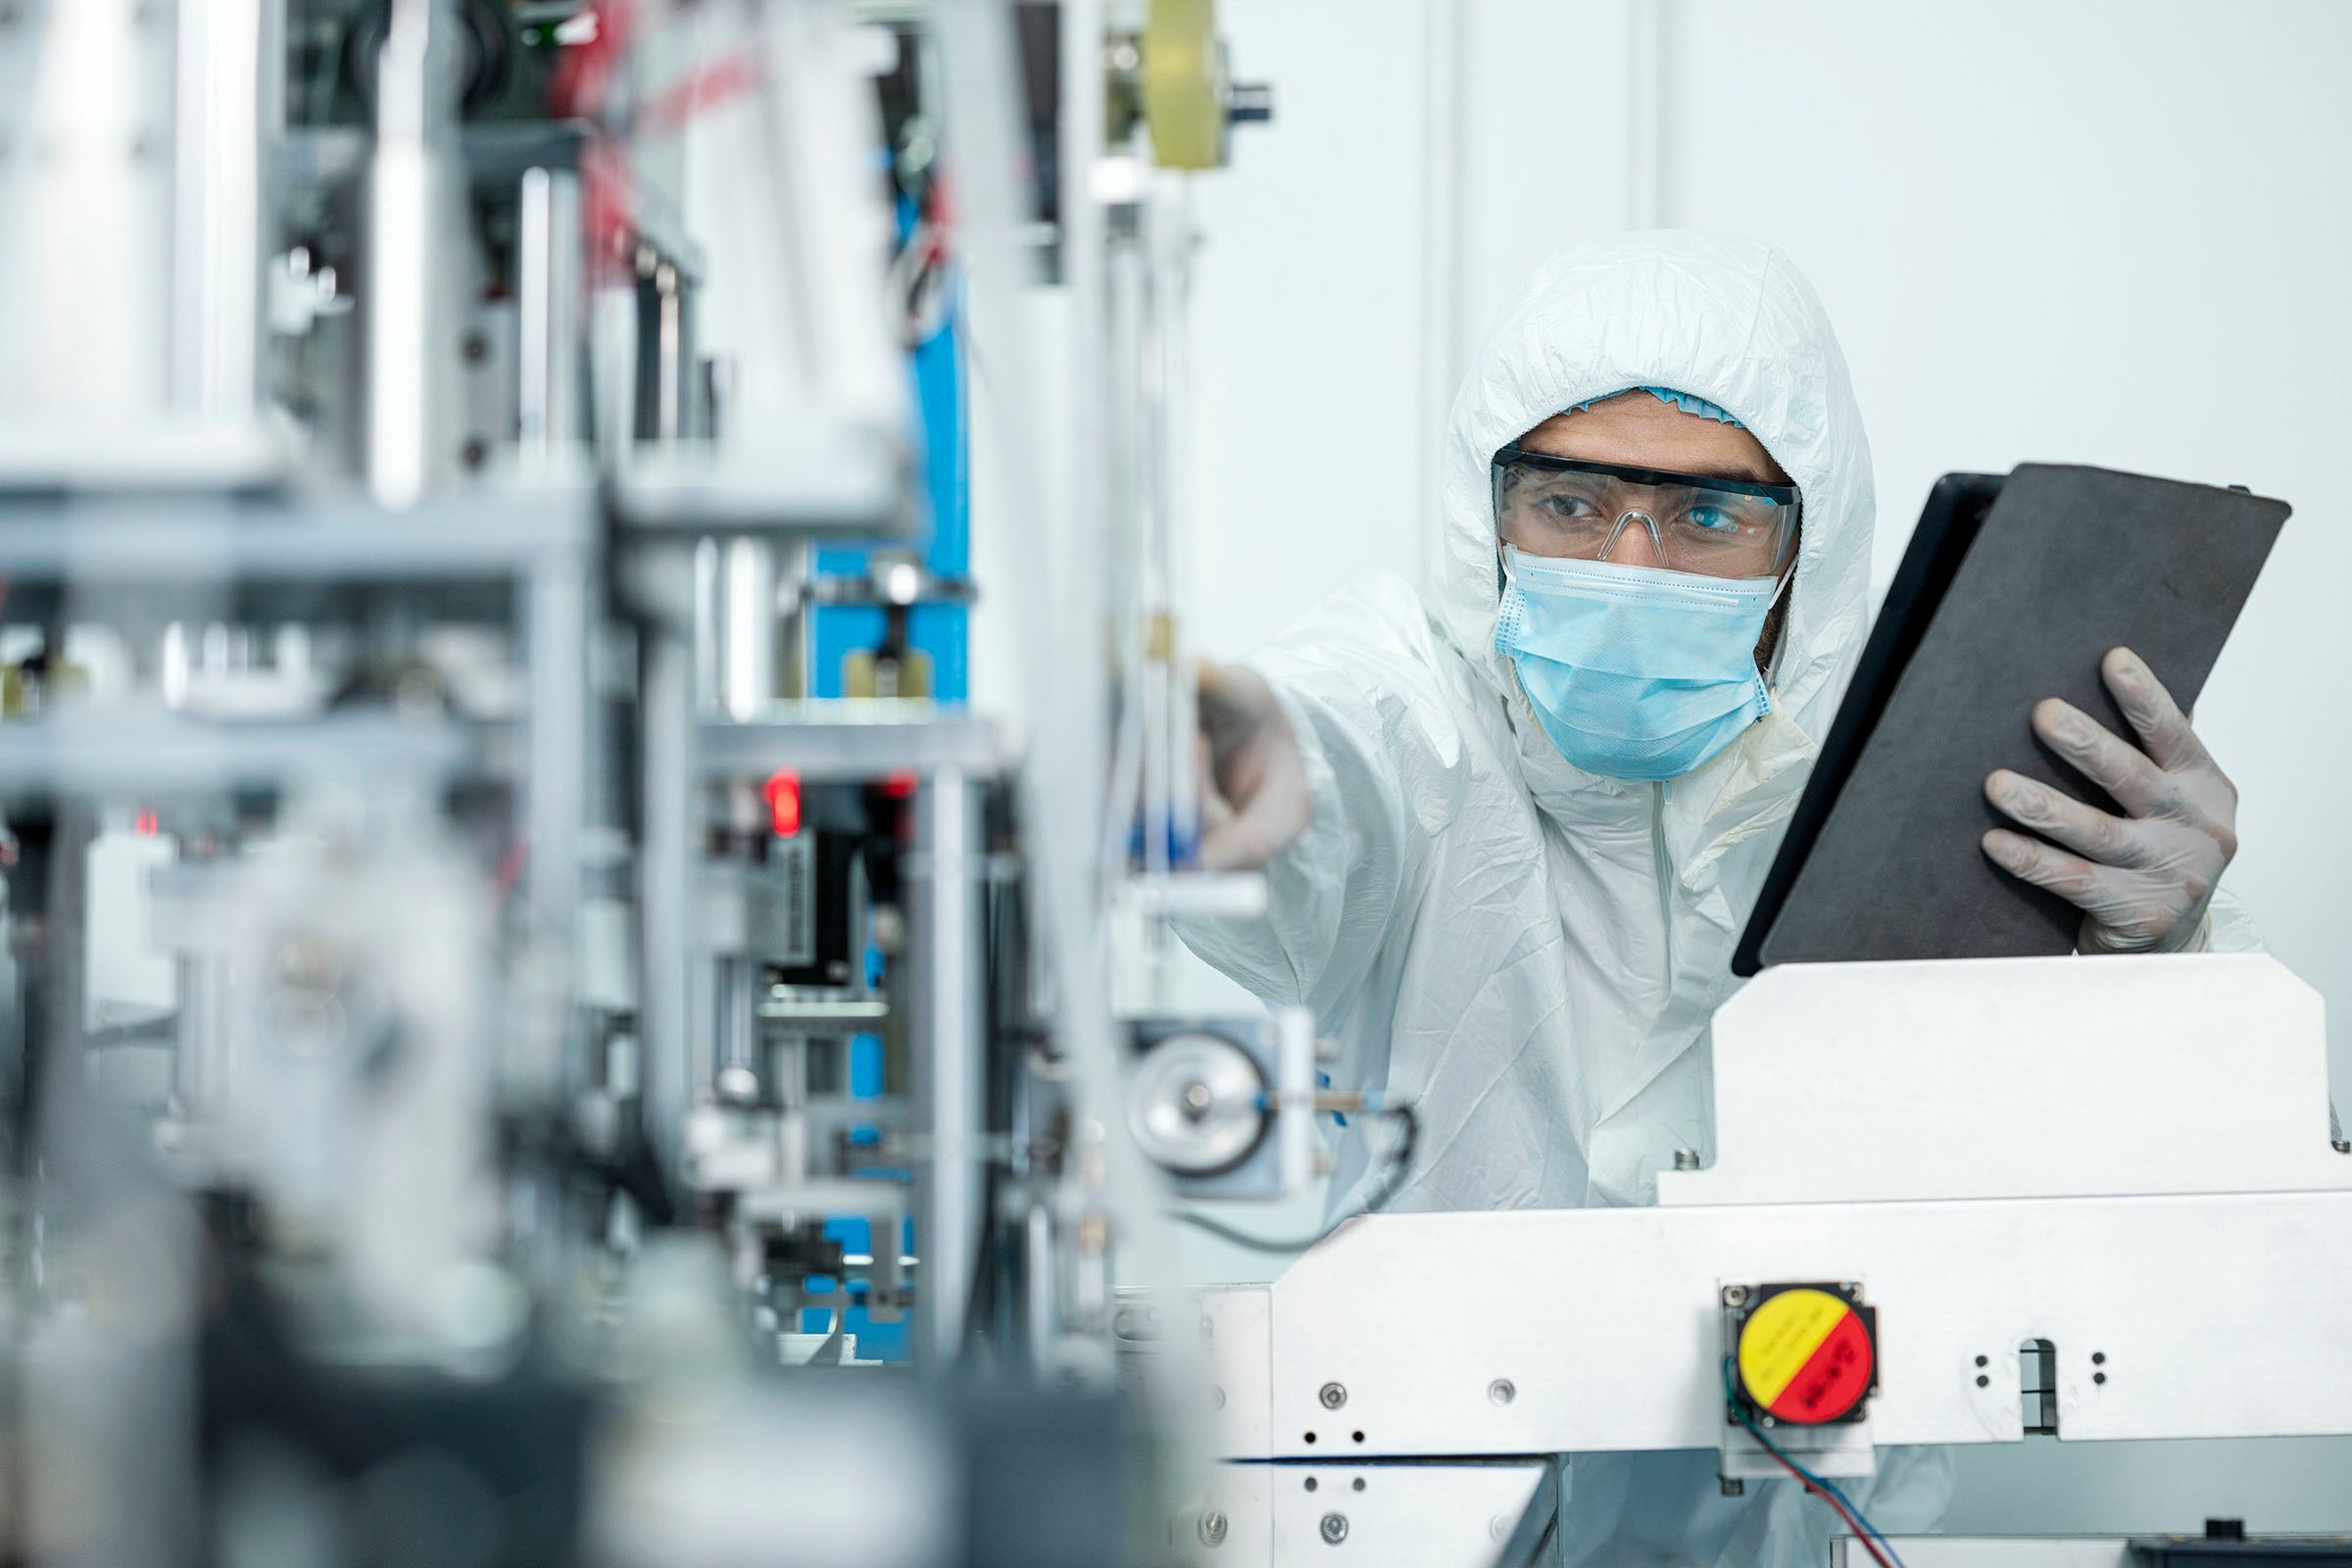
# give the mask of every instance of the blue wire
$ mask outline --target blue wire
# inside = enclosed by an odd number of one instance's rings
[[[1726,1396],[1739,1419],[1761,1444],[1800,1478],[1835,1498],[1886,1553],[1896,1568],[1906,1568],[1898,1552],[1885,1535],[1843,1491],[1827,1478],[1816,1474],[1800,1464],[1764,1432],[1738,1396],[1735,1381],[1734,1357],[1727,1355],[1723,1363]]]
[[[1826,1477],[1814,1476],[1814,1482],[1836,1497],[1864,1529],[1874,1538],[1895,1564],[1895,1568],[1906,1568],[1899,1554],[1884,1534],[1843,1491]]]

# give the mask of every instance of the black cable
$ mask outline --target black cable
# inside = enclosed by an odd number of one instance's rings
[[[1288,1255],[1305,1251],[1326,1239],[1350,1219],[1378,1212],[1395,1197],[1407,1176],[1418,1136],[1418,1119],[1409,1105],[1396,1105],[1372,1112],[1400,1122],[1401,1132],[1387,1158],[1379,1185],[1353,1211],[1337,1217],[1313,1235],[1298,1238],[1267,1238],[1229,1225],[1190,1207],[1176,1207],[1169,1210],[1177,1220],[1236,1246],[1260,1253]]]
[[[967,1283],[963,1321],[966,1333],[956,1359],[968,1363],[975,1359],[983,1339],[972,1330],[989,1322],[999,1275],[999,1253],[1004,1244],[997,1218],[1001,1201],[1001,1168],[992,1161],[983,1169],[982,1225],[970,1277]]]

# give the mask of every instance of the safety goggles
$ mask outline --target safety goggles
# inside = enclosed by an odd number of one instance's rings
[[[1511,446],[1501,448],[1493,459],[1494,507],[1499,537],[1531,556],[1605,561],[1621,550],[1629,526],[1645,530],[1660,564],[1670,569],[1731,579],[1779,575],[1793,552],[1800,507],[1798,487],[1680,474],[1546,456]]]

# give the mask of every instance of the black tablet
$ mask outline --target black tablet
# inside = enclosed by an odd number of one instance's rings
[[[2088,467],[2028,465],[2008,475],[1947,474],[1935,485],[1732,961],[1742,977],[1776,962],[2029,956],[2071,952],[2081,916],[2068,903],[2001,872],[1981,852],[1983,830],[2011,823],[1983,800],[1983,779],[2003,765],[2113,810],[2107,796],[2042,747],[2030,728],[2029,711],[2042,697],[2062,697],[2129,738],[2132,733],[2097,675],[2106,650],[2125,645],[2142,656],[2183,708],[2193,705],[2290,509],[2249,493]]]

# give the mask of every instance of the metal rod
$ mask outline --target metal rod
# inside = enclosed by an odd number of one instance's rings
[[[779,635],[785,663],[780,677],[782,694],[788,700],[809,700],[815,696],[817,681],[813,588],[815,584],[814,547],[805,540],[780,545],[777,584],[781,620]]]
[[[449,413],[437,363],[452,337],[437,327],[437,313],[448,309],[438,264],[447,229],[437,219],[448,178],[441,165],[453,104],[434,58],[449,47],[448,0],[394,0],[378,68],[376,133],[368,179],[363,300],[367,322],[365,473],[377,502],[392,511],[412,508],[455,459],[436,438]]]
[[[173,1098],[180,1114],[195,1121],[210,1118],[222,1108],[233,1071],[234,1033],[229,1013],[230,1002],[225,959],[214,954],[183,955],[178,960],[178,1024],[173,1060]]]
[[[563,953],[567,968],[576,961],[576,915],[582,896],[582,838],[586,830],[589,710],[589,585],[585,564],[567,554],[547,553],[522,589],[530,700],[524,819],[528,858],[526,878],[534,929]]]
[[[656,388],[656,435],[664,442],[676,441],[689,434],[684,405],[691,361],[687,338],[685,312],[676,270],[670,264],[662,263],[657,266],[654,281],[659,370]]]
[[[689,979],[699,955],[692,927],[700,821],[695,766],[697,725],[691,648],[684,637],[657,626],[648,630],[640,693],[643,797],[640,877],[641,946],[643,951],[641,1113],[647,1141],[666,1170],[676,1174],[681,1156],[684,1127],[694,1089]]]
[[[779,634],[777,568],[773,548],[763,541],[740,537],[724,542],[722,568],[721,708],[731,717],[742,721],[758,717],[778,697]]]
[[[931,776],[917,793],[916,851],[919,873],[911,882],[916,985],[913,999],[919,1106],[932,1138],[928,1159],[919,1178],[916,1248],[923,1263],[917,1327],[923,1352],[938,1365],[952,1365],[961,1351],[982,1226],[980,1166],[985,1102],[978,791],[963,772],[951,767]]]
[[[186,0],[177,10],[172,398],[175,414],[206,423],[247,423],[258,416],[260,389],[264,211],[262,172],[266,136],[275,129],[270,89],[280,74],[267,63],[283,54],[281,0]]]
[[[578,407],[583,331],[582,318],[583,236],[578,179],[571,173],[535,169],[526,172],[520,180],[517,282],[518,308],[517,434],[524,463],[547,463],[561,447],[581,437]]]
[[[758,964],[751,956],[731,954],[705,960],[712,971],[713,997],[712,1020],[714,1036],[712,1083],[726,1086],[729,1069],[738,1068],[762,1077],[759,1048],[760,1030],[757,1012]]]

